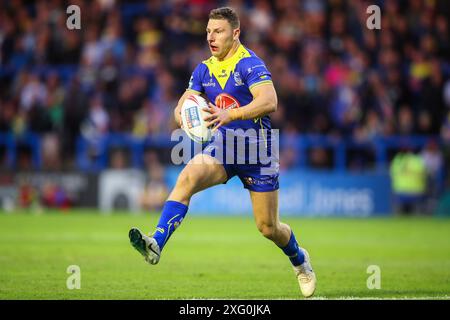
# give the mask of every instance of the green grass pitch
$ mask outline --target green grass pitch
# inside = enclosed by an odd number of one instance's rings
[[[0,299],[301,299],[298,286],[288,260],[278,248],[258,233],[251,216],[220,217],[188,216],[166,246],[159,264],[155,266],[146,265],[142,257],[129,245],[128,230],[134,225],[148,232],[157,222],[158,214],[131,215],[122,213],[104,216],[91,211],[72,211],[68,213],[52,212],[37,215],[21,212],[10,214],[0,213]],[[366,219],[332,218],[305,218],[281,217],[294,228],[299,242],[309,250],[318,280],[315,297],[331,299],[350,298],[419,298],[450,299],[450,219],[422,218],[370,218]],[[68,265],[78,265],[81,269],[81,289],[68,290],[66,286]],[[381,272],[381,289],[367,289],[368,265],[379,265]]]

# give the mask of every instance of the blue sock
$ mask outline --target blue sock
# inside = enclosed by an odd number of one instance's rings
[[[174,201],[169,200],[164,204],[162,212],[155,232],[153,237],[158,244],[161,251],[168,240],[177,227],[179,226],[187,213],[188,207],[180,202]]]
[[[293,266],[297,266],[302,264],[304,262],[305,258],[303,251],[301,251],[299,247],[293,232],[291,229],[291,234],[290,239],[288,243],[285,247],[280,247],[283,251],[289,258]]]

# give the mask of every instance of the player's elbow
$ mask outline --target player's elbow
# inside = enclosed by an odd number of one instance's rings
[[[267,104],[268,113],[276,112],[278,104],[277,98],[276,96],[272,96],[268,99]]]
[[[268,107],[268,112],[266,113],[272,113],[276,111],[277,109],[277,104],[275,103],[270,103],[270,105]]]
[[[277,95],[275,90],[272,86],[272,90],[268,90],[267,93],[267,97],[269,112],[271,113],[276,111],[277,110],[278,102]]]

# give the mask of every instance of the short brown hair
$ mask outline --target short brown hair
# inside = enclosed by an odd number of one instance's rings
[[[209,19],[226,20],[229,22],[233,29],[239,28],[240,24],[239,18],[235,10],[229,7],[220,7],[222,8],[217,8],[210,11],[209,15]]]

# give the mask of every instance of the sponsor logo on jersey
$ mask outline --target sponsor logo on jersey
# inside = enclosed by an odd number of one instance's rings
[[[239,108],[240,106],[240,104],[237,99],[230,95],[225,93],[222,93],[218,95],[215,100],[215,105],[220,108],[221,108],[223,103],[225,103],[225,105],[224,109],[228,109]]]
[[[202,83],[203,87],[215,87],[216,85],[215,81],[214,83],[212,78],[211,77],[209,81],[210,82]]]
[[[226,72],[226,70],[222,69],[221,72],[222,73],[218,75],[219,78],[223,78],[228,76]]]
[[[271,185],[276,184],[278,181],[278,175],[273,175],[275,176],[265,177],[256,178],[250,177],[243,177],[244,183],[247,185],[260,185],[258,186]]]
[[[241,77],[239,72],[235,72],[233,76],[234,76],[235,86],[242,86],[243,84]]]

